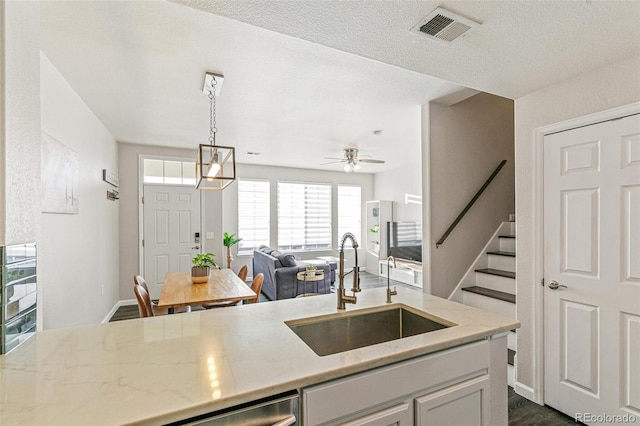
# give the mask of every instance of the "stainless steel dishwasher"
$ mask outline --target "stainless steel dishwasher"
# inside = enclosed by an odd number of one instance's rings
[[[256,401],[188,419],[170,424],[170,426],[186,425],[211,426],[285,426],[295,425],[300,426],[299,415],[300,398],[298,392],[292,391],[292,392]]]

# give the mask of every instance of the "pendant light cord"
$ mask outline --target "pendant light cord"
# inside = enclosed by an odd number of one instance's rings
[[[215,87],[217,83],[214,77],[211,81],[211,87],[208,95],[210,102],[210,134],[209,139],[210,145],[215,146],[216,142],[216,134],[218,129],[216,127],[216,104]]]

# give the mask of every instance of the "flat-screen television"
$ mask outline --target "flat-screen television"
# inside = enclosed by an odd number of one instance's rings
[[[417,262],[422,262],[422,228],[420,223],[407,221],[398,221],[396,222],[387,222],[387,253],[395,258]]]

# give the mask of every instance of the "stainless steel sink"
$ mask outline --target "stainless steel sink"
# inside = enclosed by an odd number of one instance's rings
[[[394,304],[376,308],[364,309],[347,313],[340,313],[289,321],[284,323],[319,356],[323,356],[390,341],[443,329],[456,325],[441,318],[431,317],[420,311],[401,304]]]

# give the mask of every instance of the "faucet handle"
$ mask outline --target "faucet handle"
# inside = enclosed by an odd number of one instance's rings
[[[394,288],[391,292],[390,290],[390,294],[392,295],[397,295],[397,290],[395,285]]]

